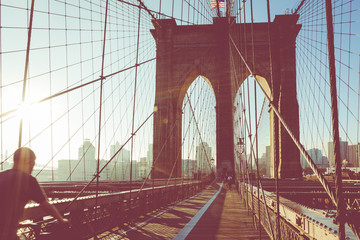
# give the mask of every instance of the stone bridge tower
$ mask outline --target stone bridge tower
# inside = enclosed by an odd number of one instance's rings
[[[262,79],[261,83],[282,115],[296,135],[299,136],[299,117],[296,90],[295,41],[298,32],[301,26],[296,24],[298,15],[280,15],[270,24],[271,42],[271,65],[268,36],[268,23],[254,23],[254,32],[255,66],[252,66],[252,40],[250,24],[228,24],[233,19],[225,18],[214,18],[212,25],[195,25],[177,26],[174,19],[163,19],[153,22],[154,28],[151,32],[156,42],[157,50],[156,81],[155,110],[154,117],[153,151],[154,167],[152,178],[180,177],[182,169],[181,165],[182,117],[182,103],[189,86],[200,75],[206,79],[213,90],[216,101],[216,127],[217,149],[216,165],[218,173],[234,171],[234,129],[233,122],[234,98],[240,86],[249,74],[232,41],[236,44],[237,48],[244,54],[254,73]],[[270,110],[271,162],[274,163],[274,152],[277,150],[280,162],[279,177],[284,178],[301,176],[300,156],[298,150],[287,133],[274,118],[274,114]],[[273,83],[270,82],[272,76]]]

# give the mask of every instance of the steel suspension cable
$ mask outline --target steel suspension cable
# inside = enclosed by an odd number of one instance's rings
[[[260,114],[259,118],[257,122],[256,129],[256,134],[253,139],[250,143],[250,155],[251,153],[256,161],[257,171],[258,169],[258,159],[255,154],[256,154],[254,150],[254,142],[256,141],[258,130],[263,113],[263,110],[265,102],[265,96],[264,98]],[[266,203],[265,199],[264,202],[264,207],[266,212],[267,220],[271,234],[272,239],[276,239],[275,238],[272,225],[271,222],[267,204]],[[249,130],[249,126],[246,116],[246,114],[241,120],[243,119],[243,124],[244,128]],[[264,190],[261,183],[261,179],[259,179],[259,183],[261,191],[262,191],[262,195],[265,196]],[[244,104],[241,98],[240,99],[241,102],[240,107],[243,109],[245,109]],[[235,66],[233,64],[233,68],[235,73],[235,77],[237,78],[237,75]],[[248,194],[246,194],[246,197],[247,197]],[[242,174],[245,175],[245,173]],[[247,198],[245,198],[246,201]],[[240,95],[241,97],[241,92]]]
[[[132,131],[131,129],[132,135],[134,135],[134,131],[135,109],[136,100],[137,86],[137,82],[138,66],[137,68],[139,53],[139,47],[140,29],[141,9],[139,6],[138,25],[137,45],[136,52],[136,62],[134,82],[133,106],[132,115]],[[132,189],[133,169],[133,143],[134,139],[132,137],[131,142],[130,161],[130,204],[132,204],[131,197]],[[141,1],[138,0],[140,4],[141,4]]]
[[[95,178],[96,176],[96,189],[95,204],[95,208],[97,208],[98,204],[98,193],[100,173],[99,174],[100,166],[100,159],[101,133],[102,121],[102,117],[103,111],[102,113],[103,103],[103,78],[104,68],[105,58],[104,60],[105,54],[106,36],[108,12],[108,1],[110,0],[106,0],[105,20],[104,23],[103,43],[102,54],[102,61],[101,74],[100,79],[101,77],[100,84],[100,89],[99,110],[99,115],[98,142],[98,149],[97,162],[96,173]],[[96,231],[94,231],[94,236],[96,239]]]
[[[203,139],[202,141],[201,133],[199,129],[198,124],[195,117],[194,110],[192,107],[190,99],[187,93],[186,92],[186,96],[189,102],[189,105],[194,118],[196,128],[198,132],[202,146],[203,150],[204,150],[206,159],[209,165],[211,166],[211,164],[208,156],[207,155],[206,148],[205,150]]]
[[[69,57],[68,38],[68,25],[67,21],[68,17],[67,10],[68,6],[66,4],[65,6],[64,20],[65,28],[65,63],[66,65],[65,70],[66,74],[65,75],[67,87],[69,86]],[[67,131],[67,135],[70,140],[70,117],[68,113],[67,115],[67,127],[68,125]],[[66,105],[68,110],[70,107],[69,99],[69,95],[67,93],[66,96]],[[68,158],[71,159],[70,154],[71,150],[71,146],[72,145],[68,144]],[[68,161],[68,166],[71,171],[71,161]],[[70,182],[71,180],[71,175],[70,177]]]
[[[257,173],[257,195],[258,201],[257,199],[258,205],[258,219],[259,237],[261,240],[261,221],[260,202],[260,198],[259,200],[260,192],[259,194],[260,188],[260,181],[260,176],[257,161],[258,163],[258,139],[257,134],[258,128],[256,125],[255,135],[256,147],[256,151],[255,160],[257,168],[256,167]],[[255,62],[255,56],[254,35],[254,29],[253,6],[253,2],[254,1],[250,0],[251,14],[251,31],[252,51],[252,67],[256,73]],[[257,99],[256,84],[254,81],[254,103],[255,107],[254,111],[255,118],[255,122],[257,122]]]
[[[51,125],[50,129],[51,139],[51,156],[55,155],[54,154],[54,139],[53,128]],[[51,73],[52,69],[51,53],[51,49],[50,47],[48,48],[49,54],[48,52],[49,58],[48,56],[49,66],[49,70]],[[53,122],[53,103],[51,99],[50,100],[50,122]],[[48,21],[49,29],[51,25],[50,8],[50,3],[48,3]],[[52,93],[51,91],[52,87],[52,74],[50,74],[49,77],[50,87],[49,91],[49,95],[53,94]],[[51,161],[52,166],[52,170],[51,175],[52,173],[51,180],[54,181],[54,166],[53,162],[55,161]],[[48,38],[49,44],[51,41],[51,35],[49,30],[48,32]],[[2,86],[1,82],[0,85]],[[1,52],[1,48],[0,50]]]
[[[256,162],[257,172],[258,170],[258,158],[256,158],[256,151],[254,151],[254,142],[257,141],[258,128],[259,128],[262,115],[265,104],[265,98],[266,100],[265,96],[264,98],[260,114],[259,118],[256,124],[256,135],[255,135],[253,140],[251,141],[250,142],[250,154],[255,158]],[[269,214],[268,207],[264,197],[264,206],[266,211],[269,227],[271,231],[272,236],[271,234],[272,239],[276,239],[275,238],[271,222],[271,219]],[[259,179],[259,188],[261,189],[263,197],[264,196],[265,196],[264,190],[262,186],[261,179]],[[248,130],[249,126],[248,122],[246,119],[246,115],[244,118],[244,125]],[[260,201],[259,195],[258,197],[258,201]],[[242,104],[241,102],[242,106],[244,106],[243,102]]]
[[[33,21],[34,11],[34,6],[35,0],[32,0],[31,3],[30,17],[30,21],[28,29],[27,44],[25,61],[25,65],[23,81],[22,96],[22,104],[25,104],[26,100],[26,99],[27,80],[29,61],[30,49],[32,30]],[[20,119],[19,132],[18,147],[20,148],[22,145],[22,136],[23,122],[23,118]]]
[[[345,239],[345,205],[342,193],[342,174],[340,154],[340,143],[339,139],[338,118],[337,92],[336,81],[335,65],[334,42],[332,7],[331,0],[326,0],[326,13],[327,31],[328,45],[329,69],[330,82],[332,114],[333,137],[334,149],[333,147],[335,162],[335,194],[337,206],[337,216],[336,220],[339,226],[339,239],[341,240]]]
[[[303,155],[323,186],[335,206],[337,206],[337,202],[334,194],[328,183],[321,173],[318,169],[315,163],[314,163],[309,155],[299,141],[291,131],[285,120],[284,120],[271,101],[269,96],[267,95],[265,91],[261,86],[258,80],[257,81],[257,76],[254,76],[258,85],[261,89],[268,100],[270,104],[270,105],[282,124],[285,129],[294,142],[295,144]],[[349,223],[350,226],[355,234],[357,234],[356,225],[355,227],[354,223]],[[244,59],[239,51],[236,46],[231,37],[230,38],[237,51],[240,55],[243,60],[244,61]],[[251,72],[251,70],[246,63],[247,62],[244,62],[247,67],[250,72]]]
[[[273,118],[274,139],[273,143],[274,155],[274,159],[275,163],[274,165],[275,171],[274,176],[275,174],[275,180],[276,202],[276,238],[277,240],[281,239],[280,226],[280,219],[279,200],[280,202],[279,193],[279,175],[278,177],[279,171],[279,150],[278,146],[279,142],[278,138],[277,133],[279,130],[279,126],[278,121],[275,114],[273,114]],[[269,51],[270,79],[271,87],[272,91],[276,91],[274,89],[274,81],[272,73],[272,44],[270,32],[270,0],[267,0],[267,31],[269,47]],[[270,103],[272,101],[276,99],[269,99],[269,100]]]
[[[178,121],[179,121],[180,115],[178,115],[173,125],[170,129],[169,133],[165,140],[164,144],[161,146],[160,153],[161,153],[165,147],[168,141],[172,135]],[[154,169],[154,167],[151,168],[151,169],[144,180],[140,188],[136,197],[134,198],[137,198],[143,189],[146,183],[150,177]],[[157,163],[157,161],[159,158],[160,154],[155,158],[157,159],[154,159],[153,166]],[[154,188],[154,177],[152,182],[153,190]],[[186,103],[185,104],[182,109],[183,110],[185,109]],[[189,129],[190,127],[190,123],[189,121],[188,128]],[[190,95],[190,97],[193,93],[191,90]],[[168,183],[170,178],[168,178],[168,180],[167,185]],[[173,166],[172,170],[174,168],[174,164]],[[171,177],[172,173],[172,171],[170,175]],[[196,87],[196,84],[195,85]]]

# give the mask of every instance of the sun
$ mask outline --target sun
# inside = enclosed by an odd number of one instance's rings
[[[17,114],[16,112],[17,117],[21,120],[25,120],[30,118],[31,116],[31,114],[35,108],[33,104],[32,105],[29,101],[25,101],[19,105],[17,109]]]

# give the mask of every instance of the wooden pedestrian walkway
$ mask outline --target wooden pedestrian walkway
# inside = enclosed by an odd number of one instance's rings
[[[228,191],[225,186],[216,199],[199,221],[194,228],[186,238],[186,240],[205,239],[223,240],[246,239],[260,239],[260,235],[259,230],[254,227],[252,214],[247,210],[238,193],[234,190]],[[261,239],[270,239],[263,228],[261,230]]]
[[[260,239],[259,234],[259,230],[255,229],[252,216],[245,207],[238,194],[235,190],[228,191],[225,187],[221,187],[222,183],[214,183],[203,191],[195,196],[167,209],[141,217],[136,222],[120,227],[115,228],[98,236],[101,239],[119,239],[148,240],[152,239],[159,240],[171,239],[178,240],[203,240],[207,239],[211,240]],[[261,239],[270,239],[262,229]]]

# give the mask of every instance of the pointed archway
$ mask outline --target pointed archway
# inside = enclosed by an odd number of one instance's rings
[[[151,31],[156,41],[157,49],[156,86],[154,122],[154,142],[153,146],[154,162],[153,178],[166,178],[170,176],[175,177],[181,177],[181,125],[181,105],[187,89],[193,80],[199,75],[205,76],[209,81],[215,94],[216,104],[217,172],[233,171],[234,167],[233,100],[239,85],[238,79],[244,79],[249,74],[240,58],[231,58],[235,51],[228,36],[231,36],[240,49],[250,52],[252,48],[250,29],[250,24],[229,24],[227,18],[214,18],[214,23],[210,25],[177,26],[175,20],[171,19],[158,20],[154,23],[155,29]],[[271,88],[272,99],[297,136],[299,135],[298,106],[296,96],[295,41],[300,26],[296,24],[298,16],[294,15],[284,15],[276,17],[271,26],[272,64],[269,63],[269,44],[267,38],[268,23],[254,23],[254,32],[256,49],[255,56],[256,72]],[[280,162],[279,176],[283,178],[301,176],[300,155],[298,150],[286,132],[280,127],[272,112],[270,112],[270,121],[272,121],[271,135],[272,161],[277,150]],[[247,31],[246,40],[241,34]],[[273,84],[268,82],[272,74]],[[252,62],[251,56],[247,61]]]

